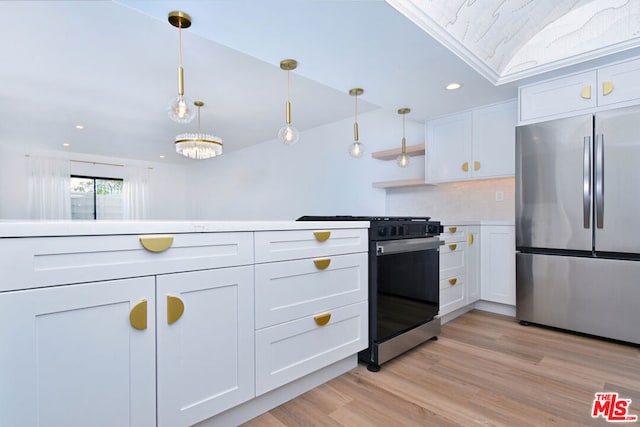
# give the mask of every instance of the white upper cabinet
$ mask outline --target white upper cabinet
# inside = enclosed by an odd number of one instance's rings
[[[514,101],[492,105],[439,118],[427,122],[426,175],[427,183],[459,181],[513,176],[515,172],[515,128],[517,116],[516,102]]]
[[[586,112],[591,112],[638,104],[640,100],[640,59],[634,59],[587,71],[519,87],[519,124],[525,124],[582,114]]]
[[[568,112],[585,112],[596,107],[596,72],[585,72],[536,84],[525,86],[519,88],[520,110],[519,122],[527,122],[533,120],[553,117]]]
[[[640,59],[621,63],[602,68],[598,70],[598,94],[597,98],[599,106],[625,106],[631,103],[636,104],[640,99]]]
[[[464,180],[468,174],[462,169],[462,165],[471,157],[471,148],[472,130],[471,126],[472,116],[469,111],[432,120],[427,123],[426,172],[427,182],[438,182],[458,180]]]

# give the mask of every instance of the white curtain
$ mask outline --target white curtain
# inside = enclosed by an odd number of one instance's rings
[[[61,220],[71,218],[70,179],[71,169],[69,160],[33,157],[32,156],[27,158],[27,165],[29,172],[28,195],[28,212],[29,218],[34,219]]]
[[[124,204],[124,219],[130,219],[134,220],[145,219],[148,217],[148,203],[147,199],[149,175],[149,169],[140,167],[125,167],[124,188],[123,194]]]

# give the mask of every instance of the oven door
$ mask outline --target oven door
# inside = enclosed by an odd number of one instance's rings
[[[375,341],[380,342],[393,337],[431,320],[439,313],[439,247],[445,243],[437,237],[423,238],[407,239],[376,242],[374,266],[376,302],[376,319],[374,328],[376,332]]]

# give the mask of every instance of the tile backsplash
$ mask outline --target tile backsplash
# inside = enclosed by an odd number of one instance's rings
[[[500,220],[515,221],[515,178],[502,178],[441,184],[419,187],[388,189],[386,196],[386,211],[387,215],[430,216],[435,219],[448,221],[455,220]]]

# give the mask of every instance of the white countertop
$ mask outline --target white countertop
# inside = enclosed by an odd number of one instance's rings
[[[54,236],[137,234],[198,233],[211,232],[264,231],[279,231],[283,230],[369,228],[369,222],[364,221],[208,221],[0,221],[0,238]]]
[[[441,226],[453,226],[476,225],[501,226],[515,226],[515,221],[503,220],[441,220]]]

